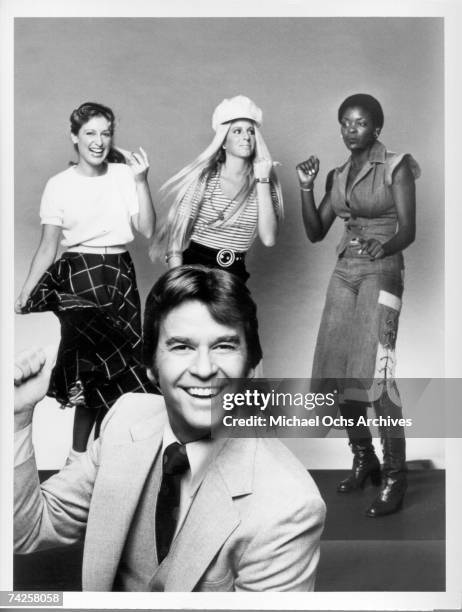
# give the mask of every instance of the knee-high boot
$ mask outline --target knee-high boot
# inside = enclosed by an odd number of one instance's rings
[[[337,491],[343,493],[348,493],[364,487],[366,482],[369,477],[374,485],[379,485],[381,481],[380,463],[375,453],[369,428],[366,426],[345,427],[349,438],[349,444],[354,456],[352,470],[349,476],[338,484]],[[366,416],[366,408],[358,403],[348,402],[342,406],[340,410],[343,417],[350,419],[357,423],[359,416]]]
[[[368,517],[379,517],[397,512],[401,508],[407,487],[407,471],[405,450],[406,446],[403,426],[384,425],[379,428],[383,452],[382,483],[378,495],[366,512]],[[396,419],[402,417],[401,407],[393,403],[385,392],[380,399],[376,407],[378,416],[386,419],[390,417]]]

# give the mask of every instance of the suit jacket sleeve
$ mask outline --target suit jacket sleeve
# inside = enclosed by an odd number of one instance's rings
[[[34,454],[22,464],[15,466],[14,475],[14,550],[19,553],[26,553],[48,548],[72,544],[83,538],[85,531],[92,493],[98,471],[101,446],[101,436],[90,447],[85,454],[64,467],[61,471],[40,485],[36,463]],[[117,402],[105,418],[101,430],[101,435],[114,413]]]
[[[98,468],[99,440],[97,440],[82,458],[77,459],[40,485],[34,456],[15,468],[14,479],[14,548],[17,553],[27,553],[37,550],[74,543],[83,537],[85,529],[93,486]]]
[[[235,583],[235,591],[313,591],[319,557],[319,543],[324,524],[325,512],[325,505],[319,495],[308,501],[305,497],[295,507],[293,498],[287,506],[288,512],[279,512],[273,516],[271,523],[264,517],[261,522],[262,527],[249,542],[240,560],[238,573]]]

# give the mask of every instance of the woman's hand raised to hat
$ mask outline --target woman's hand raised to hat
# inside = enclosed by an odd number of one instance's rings
[[[296,166],[296,169],[299,181],[301,187],[311,188],[318,174],[320,165],[319,160],[316,156],[312,155],[306,161],[302,162]]]
[[[261,158],[255,158],[253,165],[254,175],[256,179],[262,179],[270,177],[271,171],[274,166],[280,165],[279,162],[274,162],[270,159],[259,157]]]
[[[124,156],[127,164],[133,172],[134,178],[136,182],[142,182],[146,180],[149,168],[149,161],[146,153],[142,147],[139,147],[139,152],[133,152],[123,149],[119,147],[113,147],[118,151]]]

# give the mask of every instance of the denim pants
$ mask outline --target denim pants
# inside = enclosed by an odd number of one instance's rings
[[[345,400],[373,403],[382,394],[384,382],[392,400],[400,406],[399,398],[394,380],[395,348],[403,287],[402,255],[398,253],[372,262],[368,255],[359,253],[358,247],[348,246],[338,260],[329,284],[315,351],[312,376],[314,388],[324,392],[337,388]]]

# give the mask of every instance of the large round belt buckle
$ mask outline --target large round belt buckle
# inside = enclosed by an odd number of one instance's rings
[[[234,251],[230,249],[221,249],[217,254],[216,259],[219,265],[226,268],[231,266],[235,261],[236,257]]]

